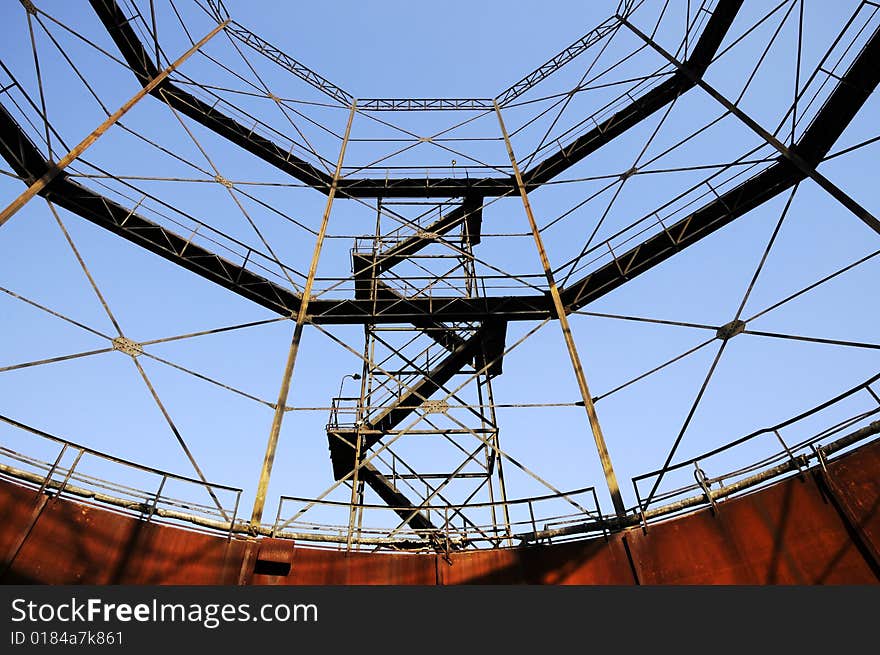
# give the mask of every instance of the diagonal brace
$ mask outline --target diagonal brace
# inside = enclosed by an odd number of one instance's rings
[[[832,182],[816,170],[815,166],[793,149],[787,147],[778,139],[707,82],[688,66],[684,64],[629,22],[622,16],[618,16],[619,20],[630,30],[711,96],[748,127],[776,149],[786,159],[805,175],[809,177],[877,233],[880,234],[880,221],[872,214]],[[858,71],[857,75],[871,75],[876,78],[880,69],[880,56],[877,45],[880,40],[880,30],[876,30],[865,50],[873,52],[873,61],[864,62],[865,71]],[[850,70],[847,76],[855,76]],[[866,91],[874,87],[870,83]]]

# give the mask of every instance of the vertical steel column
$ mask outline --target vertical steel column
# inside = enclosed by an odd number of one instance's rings
[[[30,200],[46,187],[50,183],[70,164],[74,161],[137,103],[157,87],[161,83],[177,68],[202,47],[228,24],[230,20],[226,20],[218,25],[180,57],[157,75],[130,99],[111,115],[82,141],[56,163],[50,163],[49,168],[44,175],[34,182],[19,196],[0,213],[0,227],[7,221]]]
[[[498,422],[495,407],[494,393],[492,388],[491,379],[487,376],[485,380],[485,385],[487,392],[488,405],[491,416],[491,424],[494,429],[492,437],[492,448],[495,466],[497,466],[498,472],[499,489],[501,494],[504,520],[505,533],[509,546],[513,546],[512,536],[510,527],[511,523],[509,511],[507,491],[503,470],[503,457],[500,452],[500,443]]]
[[[367,378],[368,372],[366,363],[369,352],[370,341],[365,336],[364,361],[362,368],[360,391],[355,417],[356,438],[355,453],[355,467],[351,482],[351,488],[348,533],[346,552],[351,550],[358,503],[358,489],[362,482],[359,476],[360,469],[357,465],[360,461],[362,453],[363,441],[362,427],[365,421],[365,398],[367,390]]]
[[[296,323],[283,375],[259,480],[251,520],[251,526],[256,527],[261,523],[267,492],[281,427],[286,409],[288,394],[303,328],[305,322],[313,284],[334,198],[336,194],[344,157],[349,138],[354,117],[357,111],[357,101],[353,100],[351,107],[335,171],[333,177],[310,265],[310,267],[296,319]]]
[[[616,476],[598,419],[590,392],[567,318],[567,316],[534,216],[503,118],[498,104],[494,101],[494,106],[510,160],[517,185],[540,258],[553,302],[554,309],[560,325],[594,438],[616,514],[620,516],[625,515],[625,510]]]

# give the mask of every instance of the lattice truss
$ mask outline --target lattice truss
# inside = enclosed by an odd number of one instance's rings
[[[442,549],[506,544],[611,530],[723,497],[806,464],[820,443],[870,426],[878,407],[878,152],[880,4],[873,2],[691,0],[608,3],[608,18],[510,87],[479,98],[369,98],[369,89],[343,89],[247,28],[249,5],[201,0],[91,0],[89,10],[77,3],[7,2],[0,77],[4,254],[0,303],[4,336],[0,381],[4,474],[27,478],[48,470],[45,486],[129,497],[151,518],[166,496],[178,519],[197,512],[203,525],[347,544]],[[255,504],[249,520],[238,501]]]

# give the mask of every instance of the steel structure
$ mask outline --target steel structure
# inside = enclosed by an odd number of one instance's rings
[[[0,415],[7,431],[37,441],[46,457],[4,445],[1,474],[37,487],[37,495],[69,493],[153,519],[189,524],[224,533],[331,543],[346,549],[431,550],[452,561],[458,551],[611,535],[701,506],[715,511],[737,493],[826,463],[827,456],[877,435],[880,406],[873,341],[756,329],[756,319],[876,261],[879,226],[876,198],[857,194],[827,171],[827,162],[876,150],[876,124],[860,122],[880,81],[880,4],[862,0],[822,42],[812,42],[803,0],[785,0],[757,12],[739,0],[676,3],[621,2],[615,13],[511,86],[487,98],[363,98],[343,89],[244,26],[222,3],[209,0],[90,0],[93,22],[72,27],[48,7],[21,0],[36,84],[22,82],[19,62],[4,63],[0,101],[0,153],[19,189],[0,215],[0,241],[31,205],[43,202],[115,331],[109,334],[4,284],[8,302],[25,304],[106,340],[105,348],[3,364],[0,375],[118,352],[129,358],[196,475],[192,478],[102,452],[5,408]],[[757,415],[742,436],[708,441],[682,456],[680,448],[729,343],[753,337],[828,345],[865,353],[867,371],[765,421]],[[65,223],[69,213],[279,316],[143,341],[128,333]],[[697,323],[591,310],[633,280],[651,280],[664,262],[679,262],[721,230],[767,205],[776,227],[751,249],[761,254],[723,324]],[[242,485],[212,484],[147,367],[147,358],[269,408],[272,416],[249,513],[242,505]],[[620,484],[613,454],[621,439],[599,419],[603,400],[715,345],[715,353],[678,430],[651,472],[632,476],[632,490]],[[829,202],[835,219],[858,229],[864,250],[756,311],[750,300],[802,185]],[[155,345],[289,321],[293,328],[275,401],[153,353]],[[598,346],[579,335],[575,320],[584,316],[703,330],[709,338],[599,394],[587,379]],[[507,448],[500,409],[582,408],[587,417],[542,425],[594,446],[600,479],[564,486]],[[504,402],[496,389],[513,353],[549,322],[559,327],[577,394],[544,402]],[[301,411],[325,411],[329,485],[322,493],[278,492],[275,519],[270,484],[277,484],[279,443],[287,424]],[[321,334],[357,366],[323,407],[299,407],[290,400],[306,331]],[[54,119],[41,61],[51,47],[102,111],[105,118],[75,148],[65,144],[73,128]],[[773,95],[774,110],[748,102],[750,88],[773,61],[788,61],[775,50],[787,35],[793,46],[794,88]],[[189,170],[191,175],[122,175],[123,154],[100,145],[117,135],[144,151],[144,169]],[[217,189],[230,200],[234,218],[198,208],[163,183]],[[120,105],[85,58],[77,58],[62,36],[114,67],[116,83],[134,94]],[[158,479],[156,490],[139,491],[106,467]],[[635,183],[660,175],[670,187],[629,193]],[[722,127],[738,136],[706,145],[700,139]],[[853,145],[838,146],[853,125],[862,126]],[[231,171],[255,170],[262,181],[239,179]],[[99,474],[83,472],[81,460],[100,461]],[[151,129],[158,122],[175,130],[175,139]]]

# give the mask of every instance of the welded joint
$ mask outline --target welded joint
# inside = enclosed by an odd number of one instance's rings
[[[120,336],[113,339],[112,344],[113,349],[136,358],[144,353],[143,348],[141,344],[125,337]]]
[[[710,482],[704,471],[700,468],[698,463],[695,462],[694,478],[704,493],[712,508],[713,514],[717,513],[717,505],[710,487]]]
[[[746,326],[746,322],[736,319],[728,323],[719,327],[716,333],[716,338],[721,340],[726,341],[744,332]]]

